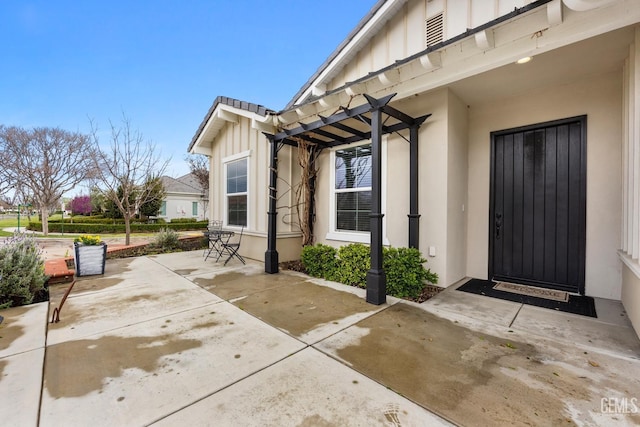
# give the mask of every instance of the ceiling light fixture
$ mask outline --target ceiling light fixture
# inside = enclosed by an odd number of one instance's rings
[[[521,58],[516,61],[517,64],[524,64],[530,62],[532,58],[529,56]]]

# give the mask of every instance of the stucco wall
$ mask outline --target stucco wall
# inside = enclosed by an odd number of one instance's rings
[[[204,204],[199,195],[190,195],[184,194],[168,193],[165,198],[166,206],[166,215],[160,215],[160,217],[170,220],[176,218],[195,218],[198,220],[204,220],[205,218]],[[192,202],[198,202],[198,215],[192,215]]]
[[[448,91],[448,139],[447,202],[447,285],[454,283],[465,277],[466,273],[466,262],[467,216],[466,212],[467,194],[468,148],[468,112],[467,105],[460,100],[456,95]]]
[[[462,212],[462,205],[466,200],[467,111],[465,105],[446,88],[425,95],[404,100],[393,106],[415,117],[427,114],[432,114],[421,127],[419,133],[419,181],[420,249],[428,260],[427,267],[438,274],[442,285],[448,285],[463,277],[466,271],[466,213]],[[383,207],[385,237],[391,246],[406,247],[408,243],[409,183],[409,143],[396,135],[390,135],[386,141],[386,169],[383,174],[384,198],[386,202]],[[335,214],[329,210],[331,165],[329,152],[324,152],[320,159],[316,199],[318,216],[315,224],[316,238],[318,242],[338,247],[350,242],[328,239],[329,216]],[[435,247],[435,257],[427,256],[429,246]]]
[[[587,114],[587,200],[586,295],[620,300],[621,288],[620,262],[616,254],[620,246],[621,166],[621,126],[622,84],[620,71],[581,80],[571,84],[544,88],[516,97],[484,105],[471,106],[469,117],[469,184],[467,248],[467,275],[480,278],[487,278],[488,252],[488,228],[490,169],[490,132],[505,129]]]

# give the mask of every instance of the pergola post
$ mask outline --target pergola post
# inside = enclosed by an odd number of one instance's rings
[[[372,154],[372,204],[370,218],[370,235],[371,267],[366,276],[366,301],[376,305],[380,305],[386,303],[386,278],[383,266],[383,248],[382,233],[383,229],[382,196],[382,155],[381,151],[382,123],[382,115],[379,105],[371,113],[371,132]]]
[[[265,272],[272,274],[279,272],[279,263],[276,245],[277,229],[276,231],[277,221],[277,209],[276,205],[277,199],[277,142],[273,139],[269,137],[271,146],[270,149],[270,172],[269,191],[268,224],[267,249],[265,253]]]
[[[378,305],[386,303],[386,278],[383,266],[383,237],[382,188],[382,134],[393,134],[410,128],[410,200],[409,223],[409,246],[418,248],[419,235],[418,192],[418,129],[430,114],[414,118],[388,105],[395,94],[390,94],[378,99],[363,93],[367,103],[352,108],[342,107],[335,113],[329,116],[318,115],[319,120],[307,123],[299,123],[298,127],[284,129],[273,135],[267,135],[272,144],[268,237],[268,248],[265,258],[265,271],[278,273],[276,243],[276,212],[277,148],[275,144],[284,144],[298,148],[297,138],[302,139],[315,145],[315,149],[331,148],[370,139],[372,148],[371,152],[372,168],[372,191],[370,221],[370,241],[371,265],[366,277],[366,302]],[[315,207],[312,206],[308,218],[311,224],[315,218]],[[361,129],[360,123],[370,126],[370,132]],[[311,192],[315,192],[315,177],[311,183]]]
[[[410,137],[409,141],[410,147],[410,154],[409,165],[410,181],[409,185],[410,195],[410,201],[408,233],[408,246],[411,248],[419,249],[419,218],[420,218],[418,201],[419,191],[419,177],[418,173],[419,169],[418,152],[418,135],[419,125],[410,126]]]

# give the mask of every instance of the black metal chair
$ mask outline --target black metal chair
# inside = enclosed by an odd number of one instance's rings
[[[220,258],[220,254],[222,242],[222,229],[223,221],[214,220],[209,223],[208,230],[204,233],[208,240],[208,246],[205,250],[203,255],[206,261],[212,254],[214,251]]]
[[[224,253],[229,254],[224,264],[225,265],[234,257],[241,261],[243,264],[247,264],[243,258],[239,253],[244,227],[243,225],[237,239],[230,240],[237,235],[234,234],[229,236],[226,241],[222,241],[222,247],[221,254]]]

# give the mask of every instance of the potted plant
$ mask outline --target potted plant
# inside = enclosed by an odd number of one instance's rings
[[[100,236],[90,235],[84,235],[74,239],[74,249],[76,272],[76,276],[83,276],[104,274],[107,246],[103,241],[102,243]]]

